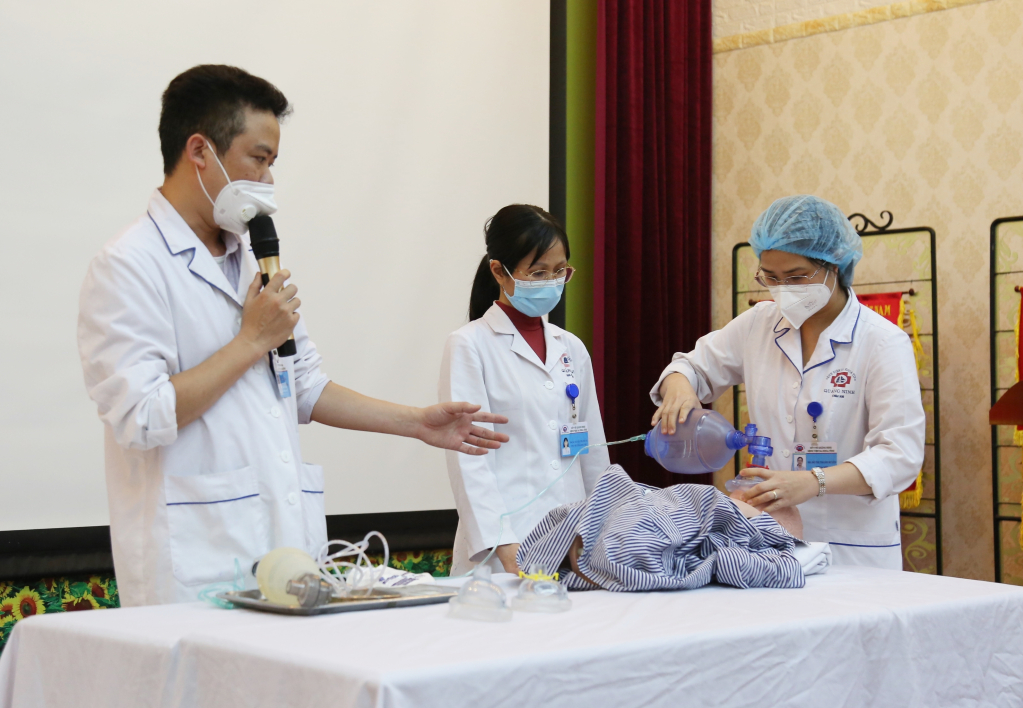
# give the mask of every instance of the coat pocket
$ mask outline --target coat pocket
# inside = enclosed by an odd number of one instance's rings
[[[164,483],[170,550],[174,577],[185,586],[233,580],[236,575],[236,563],[245,577],[254,560],[269,551],[269,529],[266,509],[260,496],[256,470],[252,466],[224,473],[188,476],[167,476]]]
[[[325,517],[324,488],[324,475],[322,466],[302,463],[300,470],[301,493],[306,545],[306,550],[315,558],[327,540],[327,533]]]
[[[838,545],[863,548],[887,548],[899,546],[901,542],[901,532],[895,527],[893,522],[893,529],[888,531],[876,532],[840,529],[828,529],[828,541]]]

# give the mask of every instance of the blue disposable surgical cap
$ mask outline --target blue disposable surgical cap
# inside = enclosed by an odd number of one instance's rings
[[[823,199],[810,195],[798,195],[778,199],[756,219],[751,231],[750,243],[758,259],[763,251],[779,250],[830,263],[837,266],[841,283],[846,286],[852,283],[855,266],[863,256],[863,250],[861,238],[849,220],[837,206]]]

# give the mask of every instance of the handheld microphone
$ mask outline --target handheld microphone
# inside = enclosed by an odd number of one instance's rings
[[[251,219],[248,223],[251,244],[253,253],[258,262],[262,276],[263,285],[266,286],[270,279],[280,270],[279,255],[279,241],[272,218],[267,215],[260,215]],[[278,355],[284,357],[296,355],[297,350],[293,335],[289,336],[288,340],[276,348]]]

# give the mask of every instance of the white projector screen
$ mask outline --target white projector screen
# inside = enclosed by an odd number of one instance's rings
[[[0,8],[0,133],[5,137],[0,182],[3,251],[7,263],[0,333],[0,483],[5,492],[0,531],[108,524],[101,425],[84,388],[76,345],[78,293],[90,257],[145,210],[150,193],[163,179],[157,131],[161,93],[174,75],[198,63],[228,63],[275,82],[296,110],[284,125],[275,177],[283,264],[293,272],[310,333],[325,358],[324,370],[334,381],[370,395],[413,405],[434,404],[444,337],[465,322],[471,279],[483,250],[484,221],[505,203],[524,202],[546,206],[548,190],[549,3],[545,0],[373,0],[315,0],[308,3],[195,1],[165,3],[131,0],[4,2]],[[453,508],[442,452],[411,440],[313,426],[303,426],[304,458],[325,466],[327,514]]]

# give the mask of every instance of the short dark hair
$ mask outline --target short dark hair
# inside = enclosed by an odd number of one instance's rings
[[[291,113],[291,107],[282,92],[269,82],[236,67],[225,65],[198,65],[180,74],[172,80],[163,94],[159,131],[165,175],[170,175],[180,160],[189,137],[198,132],[207,136],[221,155],[226,153],[233,141],[244,129],[244,108],[271,112],[279,120]]]

